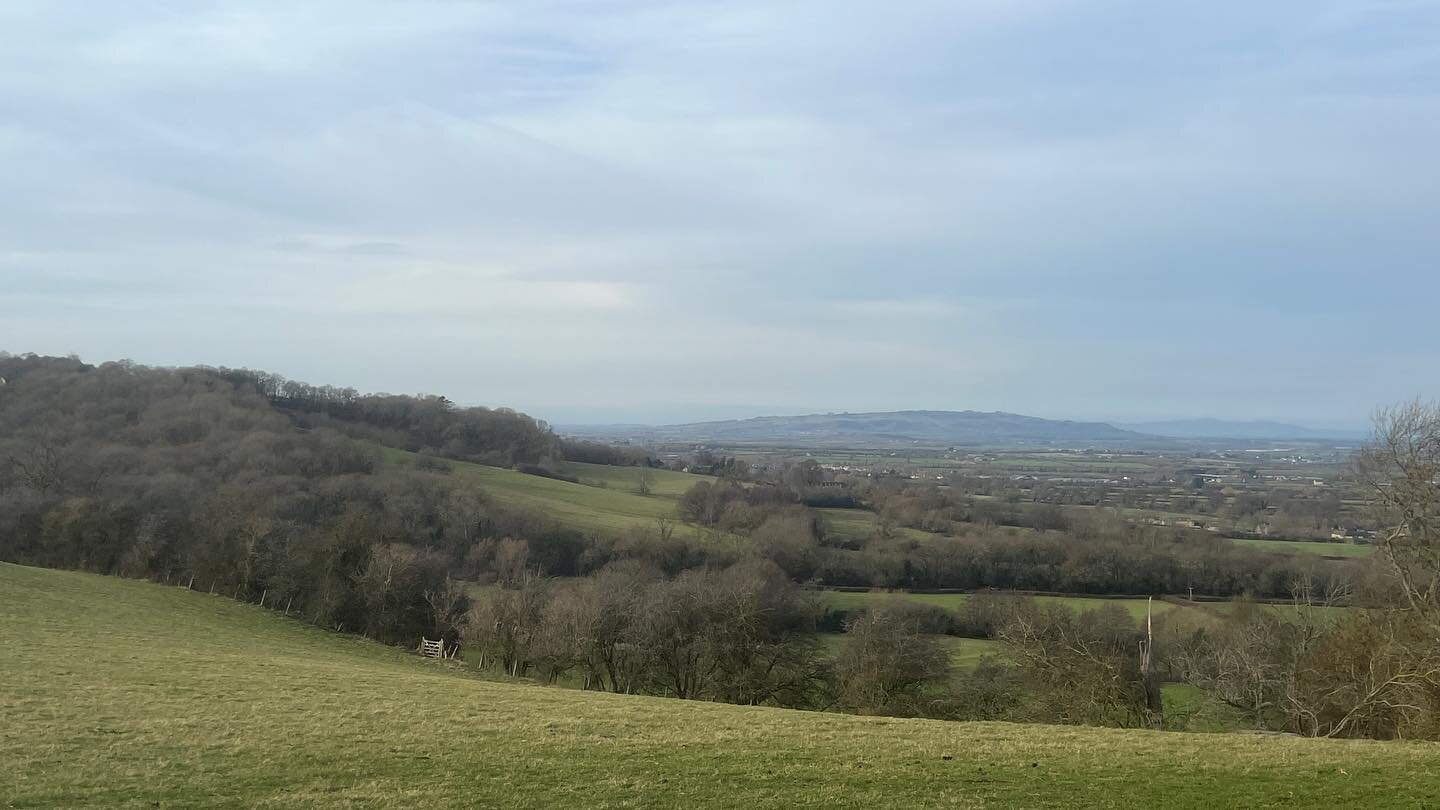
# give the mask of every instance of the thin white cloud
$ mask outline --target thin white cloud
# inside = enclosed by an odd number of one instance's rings
[[[296,376],[562,411],[589,402],[658,412],[667,408],[939,406],[1042,410],[1061,386],[1082,417],[1152,399],[1171,414],[1189,398],[1218,415],[1341,418],[1414,393],[1414,379],[1440,379],[1440,355],[1417,351],[1398,382],[1316,353],[1293,355],[1294,373],[1278,380],[1255,335],[1343,326],[1354,353],[1388,357],[1394,345],[1436,345],[1426,303],[1440,296],[1433,223],[1439,214],[1440,14],[1432,4],[1289,0],[1190,7],[1136,2],[691,2],[216,2],[146,5],[37,1],[0,4],[0,111],[0,347],[142,360],[267,365]],[[1317,399],[1313,379],[1334,375],[1333,395]],[[1228,312],[1248,327],[1217,328]]]
[[[642,293],[632,285],[592,281],[533,281],[498,278],[494,272],[410,271],[379,275],[346,285],[325,303],[347,313],[367,313],[402,314],[421,318],[430,315],[518,319],[531,319],[537,316],[560,317],[576,313],[635,310]]]

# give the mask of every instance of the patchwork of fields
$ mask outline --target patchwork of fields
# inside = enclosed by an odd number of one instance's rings
[[[678,497],[699,481],[712,480],[706,476],[664,470],[564,462],[558,472],[578,479],[578,483],[536,476],[509,469],[450,461],[451,474],[469,482],[503,505],[540,513],[570,528],[589,533],[606,534],[654,530],[661,519],[675,520]],[[827,605],[836,610],[856,610],[890,598],[904,598],[954,611],[969,598],[969,594],[932,594],[893,592],[826,592],[823,597]],[[859,541],[873,534],[876,520],[874,513],[859,509],[818,509],[831,536]],[[1331,556],[1364,556],[1374,552],[1371,545],[1260,540],[1234,540],[1239,544],[1285,553],[1320,554]],[[1059,604],[1078,610],[1098,607],[1108,602],[1119,604],[1138,620],[1146,615],[1145,599],[1065,596],[1039,596],[1035,599],[1042,604]],[[681,535],[712,542],[745,543],[741,537],[677,522],[672,524]],[[923,541],[937,535],[903,527],[896,530],[898,537]],[[414,458],[413,454],[386,448],[386,460],[401,464]],[[1177,608],[1175,604],[1158,600],[1152,606],[1157,616]],[[1231,603],[1208,603],[1204,610],[1227,611],[1234,608]],[[648,494],[637,492],[642,475],[647,478]]]
[[[722,807],[1224,807],[1413,807],[1440,804],[1440,747],[1423,743],[1309,740],[1255,735],[1192,734],[860,717],[612,695],[482,680],[459,668],[427,661],[359,639],[329,634],[254,606],[144,582],[0,564],[0,796],[9,807],[74,806],[668,807],[706,804]]]
[[[476,485],[504,505],[542,514],[569,528],[596,534],[613,534],[640,529],[654,529],[659,518],[675,519],[678,498],[695,484],[712,478],[668,470],[562,462],[557,472],[578,479],[578,483],[531,475],[510,469],[447,460],[453,475]],[[1374,546],[1343,543],[1236,539],[1237,544],[1282,553],[1356,557],[1372,555]],[[875,534],[877,518],[874,513],[863,509],[818,508],[830,536],[847,541],[861,541]],[[922,542],[938,535],[908,527],[894,527],[895,537]],[[677,523],[676,527],[695,536],[735,538],[731,536]],[[383,453],[389,462],[406,462],[415,455],[387,447]],[[648,494],[638,494],[642,476],[647,479]]]

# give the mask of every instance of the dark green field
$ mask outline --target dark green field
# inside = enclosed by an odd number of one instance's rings
[[[877,591],[824,591],[823,596],[825,604],[834,609],[855,610],[873,606],[888,600],[899,599],[940,607],[949,610],[956,610],[972,597],[969,593],[917,593],[901,591]],[[1077,610],[1097,609],[1109,603],[1117,604],[1138,619],[1144,618],[1147,611],[1146,599],[1040,595],[1032,597],[1040,605],[1058,605]],[[1158,600],[1150,602],[1150,608],[1156,616],[1177,608],[1175,604]]]
[[[1237,539],[1231,541],[1237,544],[1268,551],[1284,553],[1307,554],[1336,557],[1367,557],[1373,555],[1376,549],[1374,545],[1339,542],[1323,542],[1247,539]]]
[[[1310,740],[1254,735],[1192,734],[871,718],[612,695],[492,681],[359,639],[332,635],[254,606],[144,582],[0,565],[0,803],[10,807],[577,807],[1076,807],[1419,807],[1440,804],[1440,748],[1432,744]]]

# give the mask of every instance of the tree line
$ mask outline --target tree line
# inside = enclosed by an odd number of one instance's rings
[[[812,492],[832,490],[786,472],[774,480],[757,479],[747,485],[727,480],[698,482],[679,498],[678,513],[688,522],[746,536],[797,581],[836,586],[967,590],[989,588],[1099,594],[1169,594],[1193,592],[1213,596],[1289,597],[1292,583],[1302,578],[1321,582],[1326,588],[1363,579],[1365,564],[1285,555],[1244,547],[1200,530],[1137,524],[1100,511],[1066,516],[1062,529],[1018,529],[967,524],[949,525],[952,535],[917,538],[887,527],[887,513],[897,499],[908,502],[926,495],[893,494],[878,504],[876,531],[869,537],[840,536],[828,530],[825,519],[806,506]]]
[[[398,431],[425,448],[431,443],[512,458],[531,458],[552,445],[529,418],[445,408],[432,398],[362,397],[318,391],[210,368],[150,368],[122,361],[91,366],[69,358],[0,355],[0,537],[0,560],[139,577],[187,577],[203,587],[242,598],[283,600],[316,624],[395,641],[450,628],[467,607],[457,578],[488,564],[499,538],[521,534],[533,539],[537,559],[559,574],[573,569],[582,539],[551,521],[489,503],[478,491],[451,481],[442,463],[386,464],[369,431]]]
[[[241,391],[252,390],[266,398],[275,408],[289,415],[297,426],[307,429],[327,429],[383,445],[465,461],[500,466],[541,463],[562,458],[561,444],[545,423],[506,408],[459,407],[442,395],[410,396],[387,394],[362,394],[351,388],[308,384],[259,370],[218,368],[209,371]]]
[[[1146,671],[1135,652],[1143,637],[1128,613],[1114,605],[1078,614],[1064,607],[1043,608],[1027,597],[976,596],[959,615],[899,600],[849,614],[833,646],[816,632],[828,612],[816,592],[801,589],[774,563],[753,555],[722,568],[691,568],[673,576],[632,559],[610,564],[588,577],[560,580],[541,577],[521,557],[509,557],[493,585],[479,595],[464,621],[461,637],[476,664],[507,675],[620,693],[897,716],[1083,723],[1146,727],[1161,723],[1158,671]],[[1006,643],[1011,655],[986,659],[976,669],[962,673],[953,664],[941,636],[957,626]]]

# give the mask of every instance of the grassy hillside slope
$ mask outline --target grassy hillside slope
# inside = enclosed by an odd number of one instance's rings
[[[456,478],[472,483],[502,506],[533,511],[570,528],[589,533],[614,534],[639,527],[654,530],[658,518],[676,519],[677,498],[697,482],[711,478],[665,470],[651,470],[651,495],[636,494],[633,489],[640,473],[639,468],[625,468],[567,462],[562,465],[560,472],[581,479],[578,483],[525,474],[517,470],[446,460]],[[413,458],[415,454],[384,447],[384,456],[389,462],[400,462]]]
[[[8,806],[503,806],[508,808],[713,805],[730,807],[1019,806],[1414,806],[1440,803],[1440,747],[1427,744],[1329,741],[867,718],[598,694],[484,680],[357,639],[331,635],[256,607],[149,583],[0,565],[0,802]]]
[[[646,470],[638,467],[627,467],[566,461],[559,464],[559,472],[579,479],[582,484],[594,486],[603,486],[625,492],[633,492],[644,476],[649,478],[649,487],[653,496],[677,498],[697,483],[703,481],[714,481],[714,477],[656,468]]]

